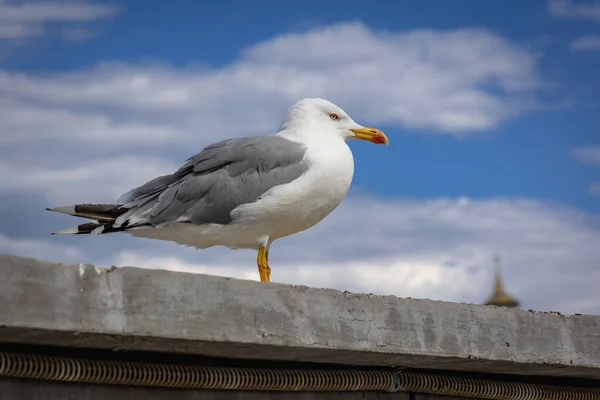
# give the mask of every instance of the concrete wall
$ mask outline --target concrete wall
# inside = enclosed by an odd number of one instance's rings
[[[600,315],[561,315],[476,305],[349,293],[332,290],[129,267],[103,269],[88,265],[67,265],[11,256],[0,256],[0,344],[4,349],[19,345],[49,345],[67,348],[139,351],[270,362],[320,363],[422,368],[470,373],[515,374],[522,377],[533,376],[600,379]],[[167,398],[171,399],[278,398],[281,394],[172,390],[107,386],[98,391],[94,386],[0,379],[0,399],[70,399]],[[373,393],[298,393],[285,397],[303,399],[335,398],[424,400],[437,398],[425,395]]]
[[[475,305],[348,293],[334,290],[232,279],[206,275],[133,268],[100,269],[90,265],[67,265],[9,256],[0,256],[0,341],[117,349],[170,351],[224,357],[399,366],[457,370],[600,378],[600,316],[582,315],[569,316]]]

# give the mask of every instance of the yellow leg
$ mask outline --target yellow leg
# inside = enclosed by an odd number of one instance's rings
[[[265,252],[265,258],[267,262],[267,281],[270,282],[271,269],[268,264],[269,262],[269,252],[267,247],[267,250]]]
[[[270,277],[271,269],[268,264],[268,252],[265,246],[260,246],[258,251],[257,264],[261,282],[270,282]]]

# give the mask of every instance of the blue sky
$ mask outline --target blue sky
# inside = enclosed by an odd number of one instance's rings
[[[527,307],[575,312],[600,312],[596,288],[600,280],[599,254],[595,244],[600,238],[600,77],[600,1],[528,1],[484,2],[476,0],[371,2],[265,1],[260,4],[237,1],[203,2],[179,1],[176,6],[154,1],[86,2],[0,0],[0,98],[0,170],[5,178],[0,187],[0,252],[28,255],[60,261],[142,266],[203,272],[255,279],[254,254],[216,249],[201,251],[126,237],[48,237],[49,232],[75,224],[74,220],[42,211],[45,206],[91,201],[112,201],[130,187],[172,169],[207,144],[225,137],[274,132],[288,106],[301,97],[318,95],[334,101],[359,122],[384,129],[390,138],[389,148],[351,142],[357,167],[348,201],[317,228],[274,245],[273,253],[281,267],[280,281],[404,296],[480,302],[489,294],[493,255],[501,255],[506,283]],[[372,233],[373,243],[355,244],[351,233],[362,229]],[[571,288],[557,297],[556,292],[567,281]],[[325,264],[329,273],[317,274],[314,269]],[[363,270],[376,271],[366,279]]]

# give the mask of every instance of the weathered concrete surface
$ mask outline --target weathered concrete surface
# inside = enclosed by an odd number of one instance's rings
[[[222,357],[370,365],[382,365],[520,374],[567,376],[600,379],[600,316],[582,315],[567,316],[466,304],[344,293],[339,291],[233,279],[204,275],[133,268],[99,269],[89,265],[67,265],[0,255],[0,341],[102,348],[180,352]]]

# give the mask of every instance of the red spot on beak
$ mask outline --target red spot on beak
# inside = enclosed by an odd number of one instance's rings
[[[378,136],[374,136],[372,140],[374,144],[375,143],[378,144],[382,144],[386,143],[386,141],[384,137],[380,135],[376,135]]]

